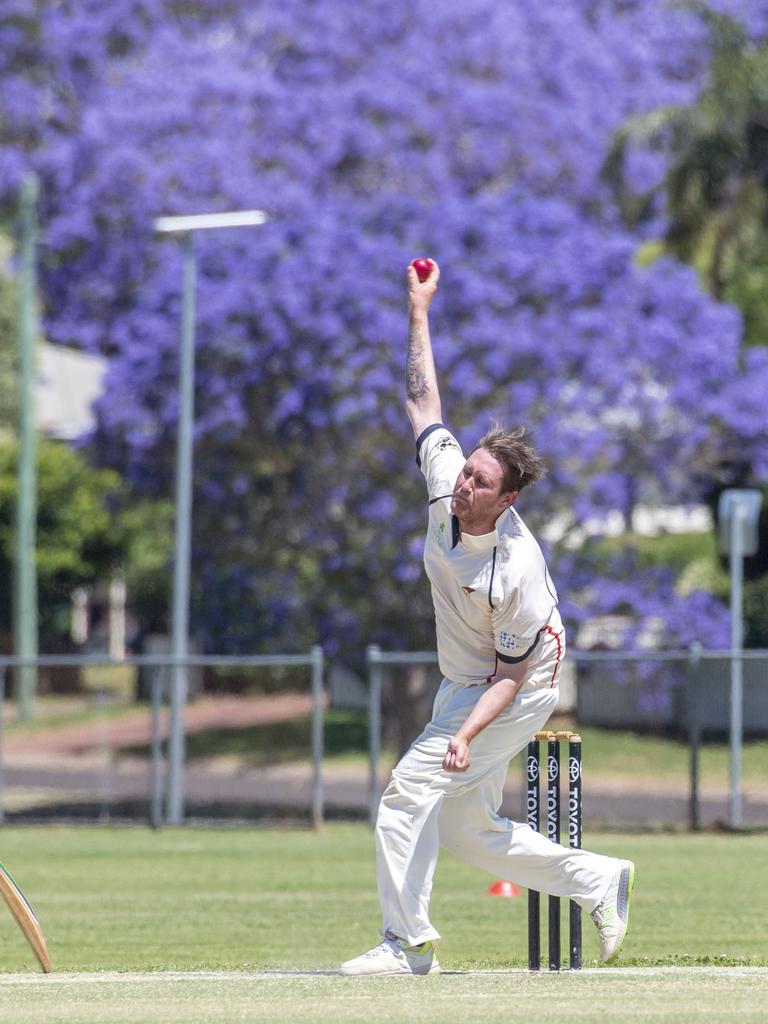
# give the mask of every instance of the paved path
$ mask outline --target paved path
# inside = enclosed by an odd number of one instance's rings
[[[230,769],[191,766],[186,773],[186,795],[189,815],[202,816],[214,812],[217,805],[231,815],[247,817],[278,813],[281,807],[303,815],[311,804],[311,773],[306,765],[289,765],[234,771]],[[111,806],[122,803],[149,804],[150,777],[147,765],[133,761],[96,768],[74,768],[7,765],[4,772],[4,800],[10,815],[26,793],[32,806],[57,803],[72,810],[79,804]],[[688,797],[684,789],[663,792],[629,783],[624,789],[595,783],[584,786],[584,827],[669,825],[684,826],[688,820]],[[324,804],[330,817],[366,817],[368,802],[368,778],[364,771],[326,767],[323,773]],[[727,820],[727,794],[706,792],[702,795],[700,811],[703,826]],[[744,822],[751,825],[768,825],[768,800],[763,796],[747,796],[744,805]],[[502,812],[517,820],[522,816],[523,797],[522,786],[510,781],[505,790]]]
[[[150,716],[144,708],[137,708],[118,718],[112,719],[106,715],[101,720],[43,729],[39,728],[10,735],[3,741],[3,753],[8,760],[29,756],[39,758],[43,750],[50,755],[62,754],[77,755],[94,749],[135,747],[149,744],[151,735]],[[185,711],[185,727],[188,734],[215,728],[229,728],[274,724],[311,713],[311,696],[292,692],[270,696],[243,697],[237,696],[206,697],[189,704]],[[160,734],[163,741],[168,737],[169,711],[163,707],[160,718]]]

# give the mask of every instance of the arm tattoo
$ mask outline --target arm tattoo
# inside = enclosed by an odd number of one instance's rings
[[[412,322],[409,327],[408,348],[406,370],[406,387],[408,400],[417,401],[427,395],[429,391],[424,355],[424,341],[420,324]]]

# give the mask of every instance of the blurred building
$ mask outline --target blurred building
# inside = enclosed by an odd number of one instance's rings
[[[50,437],[70,441],[74,440],[92,429],[95,421],[92,409],[94,402],[103,394],[103,382],[107,364],[104,358],[72,349],[41,342],[37,347],[37,372],[35,386],[35,402],[36,420],[39,430]]]
[[[107,363],[104,358],[40,340],[36,348],[37,370],[34,389],[35,415],[38,431],[51,438],[71,443],[92,430],[95,424],[93,405],[102,394]],[[94,588],[78,587],[71,595],[71,640],[86,653],[104,652],[117,659],[125,656],[126,615],[125,610],[125,584],[118,572],[113,578]]]

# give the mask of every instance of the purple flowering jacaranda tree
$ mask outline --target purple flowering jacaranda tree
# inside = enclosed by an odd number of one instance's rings
[[[442,5],[419,0],[371,0],[367,4],[204,0],[184,7],[166,0],[8,0],[0,17],[0,190],[9,211],[22,173],[34,167],[43,181],[41,272],[47,332],[52,340],[110,356],[106,387],[89,447],[95,459],[130,476],[139,492],[170,493],[177,415],[176,391],[181,269],[178,247],[152,234],[156,215],[258,207],[270,212],[263,228],[200,236],[195,500],[194,623],[210,650],[297,649],[319,638],[330,652],[355,657],[371,639],[400,647],[433,645],[429,596],[419,567],[425,501],[403,408],[404,268],[413,255],[432,255],[444,269],[432,323],[446,419],[467,442],[485,429],[491,417],[529,424],[552,469],[547,479],[519,504],[534,528],[568,535],[587,519],[618,509],[627,519],[638,501],[695,503],[735,456],[765,472],[768,359],[761,348],[742,356],[738,313],[705,297],[690,270],[671,261],[640,268],[634,258],[641,236],[626,231],[599,174],[614,131],[634,112],[694,100],[706,67],[706,31],[696,13],[659,0],[570,0],[554,5],[474,0]],[[670,585],[644,586],[640,571],[595,569],[578,551],[556,545],[550,554],[570,620],[615,606],[669,621],[669,644],[695,637],[697,617]],[[703,640],[724,640],[724,611],[707,603]],[[664,167],[646,154],[629,169],[645,184],[659,180]]]

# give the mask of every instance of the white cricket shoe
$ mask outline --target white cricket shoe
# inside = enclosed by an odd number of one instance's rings
[[[621,859],[606,893],[599,905],[590,915],[597,926],[600,944],[600,959],[606,963],[612,963],[619,955],[628,928],[630,898],[633,890],[635,875],[635,866],[633,862]]]
[[[439,964],[435,956],[435,942],[429,941],[417,946],[409,946],[406,941],[388,931],[383,934],[383,940],[381,944],[358,957],[350,960],[341,965],[340,971],[342,975],[355,976],[425,975],[440,972]]]

